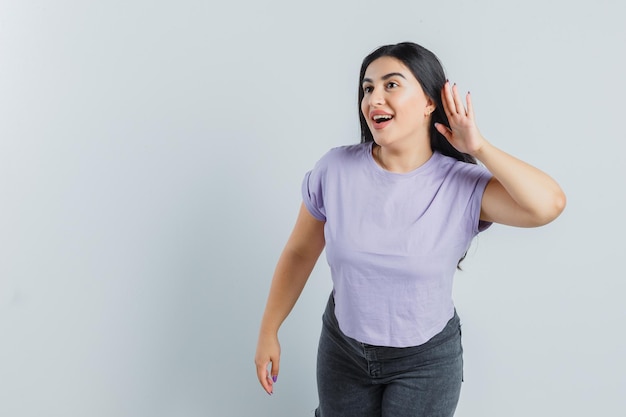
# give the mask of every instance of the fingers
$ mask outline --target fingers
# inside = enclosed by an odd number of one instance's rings
[[[469,91],[467,96],[468,104],[468,109],[466,110],[461,97],[458,90],[456,83],[451,86],[447,80],[442,90],[442,99],[445,111],[449,118],[460,115],[463,116],[469,116],[470,112]]]
[[[449,142],[452,138],[452,133],[450,129],[446,126],[440,123],[435,123],[435,127],[439,133],[441,133]]]
[[[257,370],[257,376],[260,383],[265,391],[270,395],[272,395],[273,391],[272,381],[269,375],[267,368],[269,362],[263,364],[256,364]]]
[[[278,378],[279,372],[279,365],[280,361],[277,357],[276,359],[272,360],[271,372],[270,372],[272,383],[276,383]]]
[[[467,114],[466,110],[459,93],[458,90],[456,83],[455,83],[452,88],[453,96],[454,104],[455,102],[456,113],[461,115],[465,115]]]
[[[452,91],[450,87],[449,81],[446,81],[442,90],[442,101],[444,106],[444,110],[447,115],[450,116],[456,112],[456,106],[452,95]]]
[[[279,359],[275,358],[263,363],[256,363],[257,372],[257,376],[259,381],[263,388],[269,395],[273,395],[273,385],[277,382],[279,370]]]
[[[273,395],[273,386],[278,377],[280,357],[280,346],[276,334],[264,334],[260,334],[255,357],[256,370],[258,379],[263,388],[269,395]]]
[[[474,119],[474,112],[472,103],[471,98],[470,92],[468,91],[466,96],[467,106],[467,115],[472,119]]]

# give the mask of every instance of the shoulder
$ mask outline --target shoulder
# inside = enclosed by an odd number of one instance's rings
[[[441,178],[442,184],[445,184],[447,188],[460,195],[468,193],[471,195],[476,194],[481,195],[488,182],[493,176],[484,166],[456,160],[455,158],[438,154],[438,162],[437,175]]]
[[[316,168],[326,168],[334,166],[344,166],[350,162],[363,160],[371,146],[370,142],[361,144],[347,145],[332,148],[321,157],[316,164]]]
[[[322,158],[337,159],[343,159],[358,158],[364,155],[371,146],[371,143],[361,143],[359,144],[347,145],[331,148]]]
[[[459,176],[468,176],[473,177],[492,176],[484,166],[476,164],[460,161],[452,157],[437,153],[438,159],[438,164],[440,168],[448,173],[448,175]]]

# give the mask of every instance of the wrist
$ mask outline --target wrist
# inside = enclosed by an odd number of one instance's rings
[[[265,337],[276,338],[278,335],[278,327],[274,326],[264,325],[262,325],[260,329],[259,336],[261,338],[267,338]]]
[[[471,152],[470,155],[479,160],[480,161],[482,161],[485,156],[489,151],[489,149],[492,145],[485,139],[483,137],[481,145]]]

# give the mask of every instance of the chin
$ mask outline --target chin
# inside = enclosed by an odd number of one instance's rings
[[[388,136],[384,135],[372,135],[375,143],[380,146],[385,146],[390,144],[393,142]]]

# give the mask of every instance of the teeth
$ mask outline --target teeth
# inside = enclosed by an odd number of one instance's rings
[[[390,120],[393,117],[390,115],[384,115],[380,114],[378,115],[374,115],[373,118],[376,121]]]

